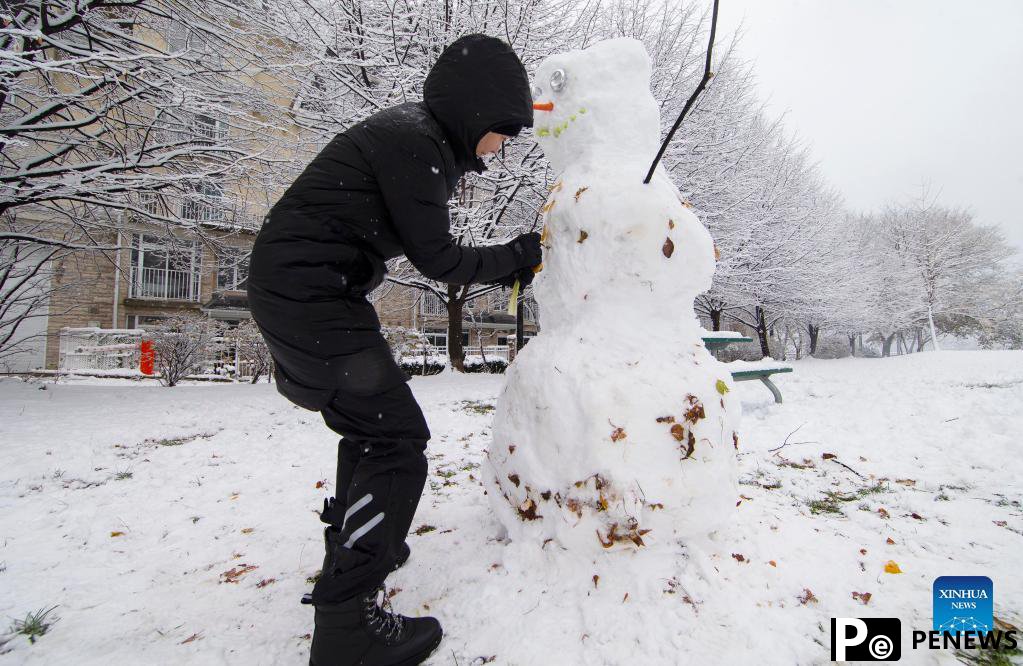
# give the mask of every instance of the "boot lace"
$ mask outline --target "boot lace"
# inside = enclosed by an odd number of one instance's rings
[[[364,598],[364,613],[367,625],[375,634],[383,636],[386,641],[395,636],[400,636],[404,627],[405,617],[392,611],[390,605],[390,600],[383,585],[382,585]],[[378,605],[377,598],[383,592],[383,603]]]

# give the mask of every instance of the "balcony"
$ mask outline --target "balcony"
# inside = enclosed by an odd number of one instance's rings
[[[172,300],[196,302],[200,301],[199,276],[198,272],[145,267],[139,268],[133,268],[132,279],[130,290],[130,297],[139,299]]]

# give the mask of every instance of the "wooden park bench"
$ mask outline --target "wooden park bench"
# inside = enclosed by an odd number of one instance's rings
[[[743,381],[760,380],[771,392],[776,403],[782,404],[782,397],[780,391],[770,378],[773,374],[788,373],[793,371],[791,366],[772,361],[751,362],[737,361],[726,365],[736,368],[730,371],[734,382]],[[753,339],[737,332],[727,331],[708,332],[703,338],[706,348],[712,352],[723,349],[732,344],[743,343],[751,343]]]

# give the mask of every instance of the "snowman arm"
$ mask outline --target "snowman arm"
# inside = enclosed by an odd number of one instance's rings
[[[450,219],[447,205],[448,197],[443,159],[439,149],[429,137],[421,136],[414,139],[387,161],[387,172],[376,174],[384,201],[408,259],[425,277],[442,282],[459,285],[492,281],[514,272],[517,267],[514,250],[504,245],[473,247],[458,245],[450,233]]]

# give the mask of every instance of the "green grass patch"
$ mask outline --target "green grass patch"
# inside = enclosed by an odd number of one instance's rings
[[[36,639],[46,634],[58,618],[50,615],[56,606],[47,609],[43,609],[27,614],[25,618],[20,620],[14,620],[11,627],[11,633],[25,635],[31,643],[35,643]]]
[[[842,514],[842,504],[861,500],[868,496],[891,491],[886,484],[880,482],[869,486],[865,486],[848,493],[833,491],[824,491],[824,498],[812,500],[807,502],[812,514]],[[863,508],[863,503],[858,507],[862,510],[870,510]]]

